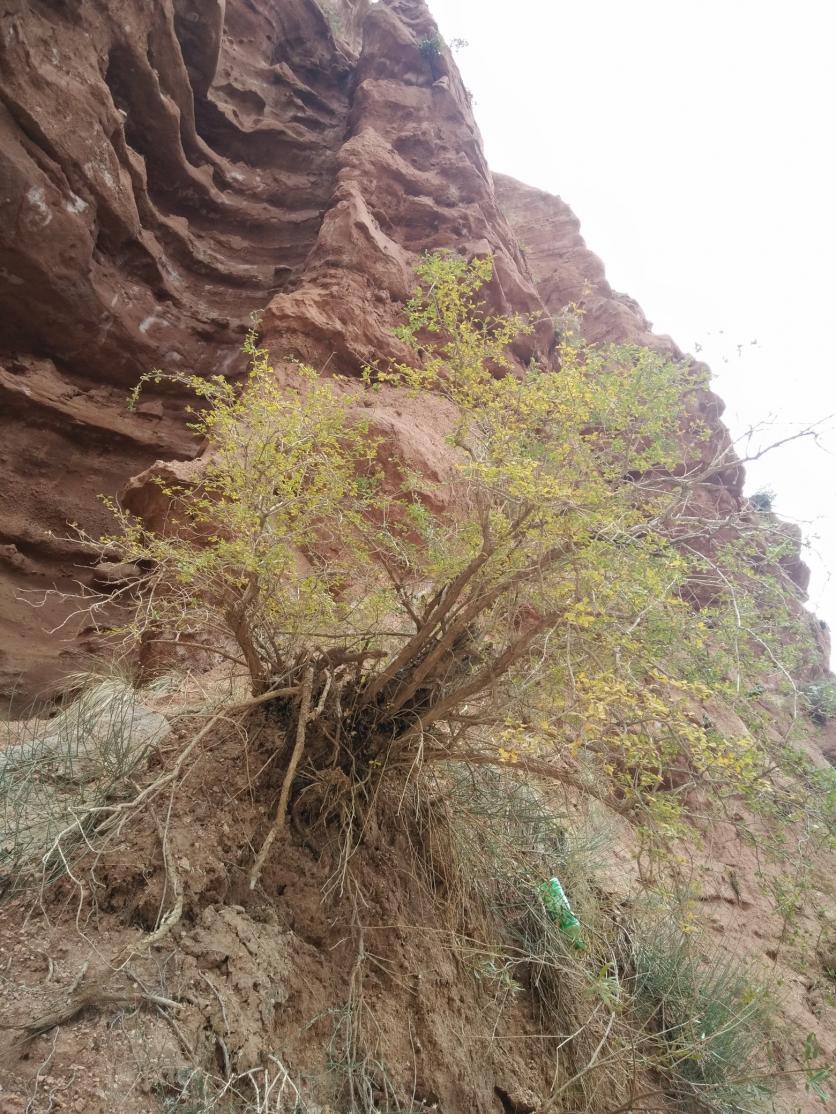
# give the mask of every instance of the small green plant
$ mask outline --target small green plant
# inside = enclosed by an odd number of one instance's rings
[[[823,1103],[829,1102],[830,1095],[825,1085],[831,1078],[834,1069],[832,1065],[822,1064],[822,1051],[815,1034],[811,1032],[807,1036],[804,1043],[803,1052],[805,1083],[805,1089]]]
[[[807,685],[802,691],[802,695],[805,709],[814,721],[821,726],[836,717],[836,680],[830,679],[824,679]]]
[[[770,879],[767,886],[772,895],[776,911],[783,921],[781,940],[785,940],[792,931],[797,921],[798,916],[803,907],[804,896],[809,886],[809,880],[802,870],[790,877],[779,877]]]
[[[520,994],[524,988],[511,974],[512,961],[504,964],[498,964],[495,956],[479,962],[474,969],[474,976],[477,980],[494,988],[499,992],[503,993]]]
[[[419,41],[418,48],[422,56],[432,63],[441,57],[445,46],[452,52],[457,52],[469,46],[468,41],[458,37],[452,38],[445,44],[445,40],[437,32],[430,36]]]
[[[434,59],[441,55],[444,43],[440,35],[437,33],[432,36],[419,41],[418,48],[421,54],[428,59]]]
[[[775,492],[770,489],[761,489],[749,497],[749,503],[752,509],[761,513],[767,513],[772,511],[775,498]]]
[[[665,1089],[682,1108],[721,1112],[730,1109],[749,1109],[769,1095],[768,1072],[759,1055],[765,1043],[772,1006],[765,989],[741,962],[718,953],[704,960],[693,936],[683,931],[675,921],[650,919],[639,923],[632,934],[632,998],[640,1022],[659,1036],[659,1046],[653,1058],[665,1082]]]

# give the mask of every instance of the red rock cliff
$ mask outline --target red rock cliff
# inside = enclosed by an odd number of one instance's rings
[[[42,633],[64,617],[58,604],[33,611],[22,593],[90,578],[83,552],[60,538],[71,520],[94,532],[107,525],[96,496],[114,493],[156,458],[193,454],[178,397],[147,394],[135,414],[126,411],[126,393],[142,372],[154,367],[234,374],[242,368],[241,341],[252,311],[262,312],[262,330],[275,358],[298,355],[320,368],[352,373],[371,357],[399,352],[390,330],[412,283],[412,267],[419,253],[443,247],[494,255],[497,270],[490,297],[495,308],[543,315],[536,336],[521,340],[516,356],[548,361],[555,334],[549,317],[573,301],[585,303],[585,329],[592,339],[637,340],[681,357],[670,338],[655,337],[636,303],[608,287],[601,262],[584,247],[575,218],[561,200],[489,172],[467,93],[446,47],[428,48],[438,34],[423,0],[197,0],[7,0],[0,30],[0,307],[3,323],[0,350],[0,689],[36,689],[69,665],[80,646]],[[412,456],[430,453],[436,426],[429,405],[404,417],[393,410],[379,416]],[[740,496],[740,470],[731,466],[715,476],[714,499],[729,510]],[[713,429],[712,450],[728,445],[719,400],[706,392],[701,406]]]

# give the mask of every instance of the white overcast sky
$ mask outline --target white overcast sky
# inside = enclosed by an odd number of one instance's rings
[[[603,258],[611,284],[638,299],[657,331],[665,333],[712,365],[715,389],[727,402],[726,420],[736,437],[758,422],[772,423],[762,442],[783,437],[803,425],[836,413],[836,363],[833,327],[836,281],[836,3],[827,0],[429,0],[445,38],[464,37],[470,45],[456,53],[493,168],[561,196],[578,215],[588,246]],[[747,493],[771,487],[781,516],[801,523],[810,546],[806,558],[813,568],[810,605],[836,630],[836,432],[831,421],[819,448],[809,439],[772,453],[748,468]]]

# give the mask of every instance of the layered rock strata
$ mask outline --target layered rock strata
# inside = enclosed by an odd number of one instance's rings
[[[313,0],[116,0],[7,0],[0,21],[0,414],[0,688],[36,690],[74,657],[74,647],[41,632],[64,618],[65,610],[55,599],[33,612],[39,589],[86,579],[84,553],[60,540],[72,520],[95,533],[107,525],[96,496],[114,493],[157,456],[183,456],[195,451],[185,430],[180,398],[148,392],[133,415],[125,407],[127,391],[150,368],[233,374],[244,366],[240,348],[251,314],[299,282],[335,185],[339,152],[347,126],[358,39],[367,0],[342,0],[338,30]]]
[[[0,690],[34,692],[62,673],[95,641],[71,622],[56,636],[44,633],[64,621],[71,606],[42,592],[91,582],[88,555],[66,538],[71,521],[95,535],[108,526],[98,495],[114,495],[155,459],[189,458],[199,449],[185,430],[182,396],[149,388],[135,412],[126,408],[127,392],[148,369],[235,375],[245,368],[240,344],[255,311],[275,361],[301,357],[324,373],[356,374],[367,361],[406,354],[392,335],[421,253],[442,248],[494,256],[496,274],[487,296],[492,310],[533,314],[540,324],[514,348],[516,360],[554,366],[555,318],[569,303],[581,303],[590,340],[636,341],[682,358],[671,339],[655,336],[636,302],[611,290],[601,263],[583,244],[576,219],[562,200],[489,172],[466,88],[422,0],[114,0],[7,0],[0,29],[0,461]],[[375,401],[375,426],[409,464],[437,474],[444,462],[434,401],[409,402],[385,394]],[[684,447],[683,467],[723,458],[704,496],[721,515],[739,506],[741,471],[729,456],[720,400],[705,391],[697,404],[712,433],[709,442]]]

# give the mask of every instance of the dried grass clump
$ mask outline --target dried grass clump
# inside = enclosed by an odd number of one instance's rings
[[[99,808],[122,792],[149,749],[166,737],[170,729],[166,718],[143,704],[135,687],[123,678],[76,677],[71,686],[78,694],[52,718],[35,717],[3,724],[4,737],[0,746],[0,888],[13,889],[45,872],[51,878],[68,870],[73,848],[83,847]]]

